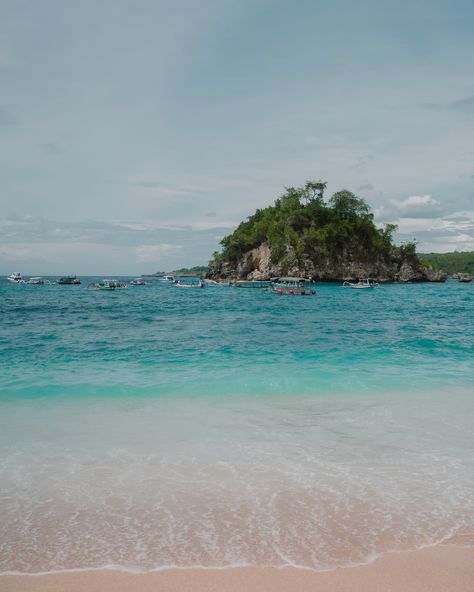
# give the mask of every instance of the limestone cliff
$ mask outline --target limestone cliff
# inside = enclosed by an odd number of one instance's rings
[[[333,258],[329,256],[319,258],[315,261],[308,258],[300,262],[289,246],[284,262],[272,263],[271,249],[267,241],[257,247],[250,250],[234,263],[228,261],[210,262],[207,277],[214,279],[268,280],[283,275],[306,277],[319,281],[354,281],[360,278],[372,278],[382,282],[396,281],[405,282],[430,281],[435,282],[446,281],[446,274],[442,271],[424,267],[416,257],[403,255],[405,254],[395,248],[391,258],[378,257],[368,261],[363,261],[353,257],[348,252],[346,257]]]

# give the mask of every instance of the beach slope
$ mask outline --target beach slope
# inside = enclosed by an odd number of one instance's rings
[[[291,568],[249,568],[169,570],[144,574],[137,574],[115,571],[89,571],[53,574],[38,576],[1,576],[0,589],[4,592],[115,592],[278,592],[429,592],[471,592],[474,588],[474,548],[449,545],[444,545],[421,550],[387,555],[369,565],[324,572]]]

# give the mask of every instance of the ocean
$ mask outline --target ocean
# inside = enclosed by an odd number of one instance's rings
[[[0,573],[35,573],[109,567],[137,571],[193,566],[290,565],[321,570],[366,563],[387,552],[414,549],[449,540],[474,546],[474,284],[388,284],[372,290],[350,290],[334,284],[318,284],[316,296],[281,296],[258,290],[210,286],[200,290],[183,290],[153,279],[148,285],[110,292],[86,290],[87,277],[81,286],[13,285],[0,279]]]

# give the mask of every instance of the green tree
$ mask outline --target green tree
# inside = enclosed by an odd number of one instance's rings
[[[305,185],[302,189],[302,197],[309,203],[314,201],[323,202],[323,198],[327,183],[320,180],[316,182],[314,181],[307,181]]]
[[[333,194],[333,195],[329,201],[329,205],[333,208],[336,213],[341,219],[358,216],[365,216],[369,215],[369,207],[363,198],[359,198],[353,193],[347,190],[343,190]]]

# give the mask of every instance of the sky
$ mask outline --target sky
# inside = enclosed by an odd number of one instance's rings
[[[370,1],[334,0],[80,0],[0,0],[0,275],[18,270],[26,274],[136,274],[206,264],[222,238],[259,207],[270,205],[286,187],[320,179],[328,182],[327,197],[344,187],[367,199],[379,224],[398,223],[397,242],[416,239],[421,253],[474,250],[474,4],[471,0]]]

